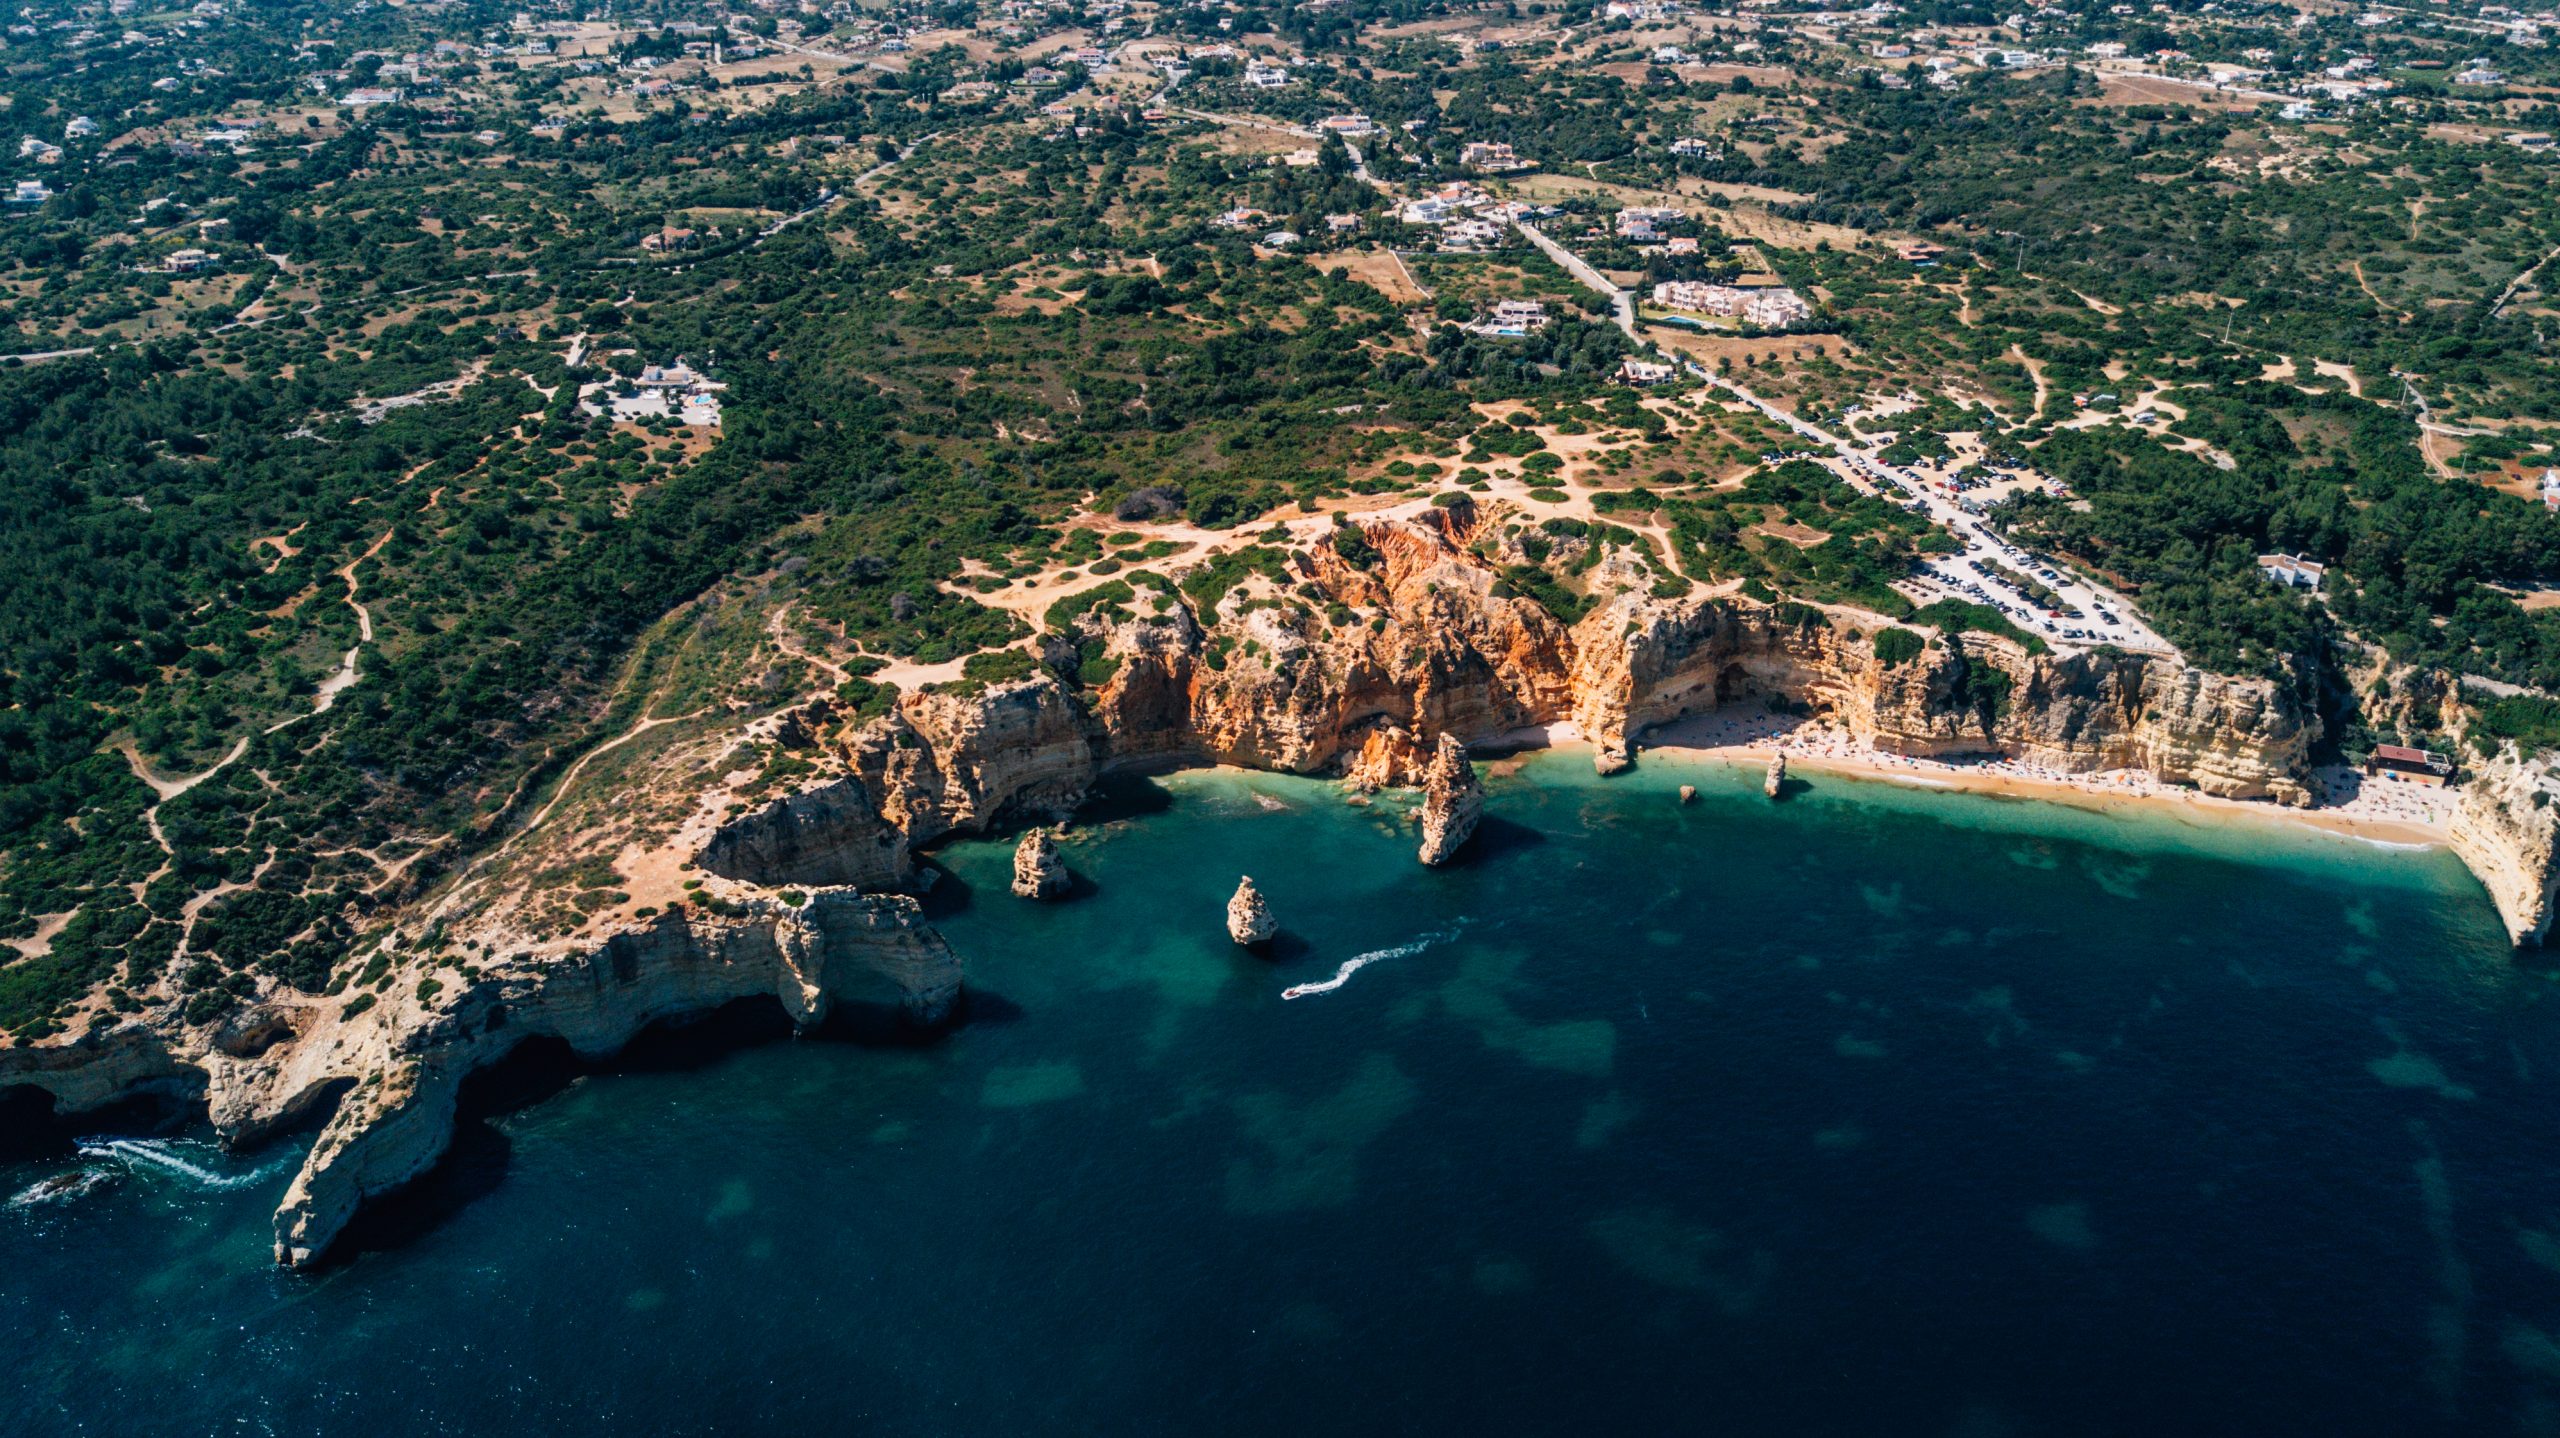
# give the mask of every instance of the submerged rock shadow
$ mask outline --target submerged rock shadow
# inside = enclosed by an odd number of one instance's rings
[[[1546,835],[1537,829],[1497,815],[1487,814],[1480,819],[1472,835],[1443,868],[1456,869],[1542,846],[1548,842]]]
[[[977,887],[932,856],[924,855],[916,859],[921,886],[915,893],[923,917],[927,923],[938,923],[970,909],[977,900]]]
[[[1176,801],[1175,795],[1152,777],[1141,774],[1119,774],[1102,779],[1072,815],[1072,823],[1081,826],[1095,826],[1160,814],[1172,810]]]
[[[1284,930],[1272,938],[1255,944],[1239,944],[1231,946],[1239,956],[1257,961],[1258,966],[1271,967],[1303,960],[1314,953],[1314,945],[1308,940],[1292,932]]]

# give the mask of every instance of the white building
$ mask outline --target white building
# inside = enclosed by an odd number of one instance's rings
[[[2282,554],[2261,554],[2256,559],[2263,575],[2271,582],[2288,587],[2319,591],[2325,575],[2325,566],[2297,556]]]
[[[1520,337],[1542,330],[1550,320],[1541,302],[1524,300],[1504,300],[1497,303],[1485,317],[1465,327],[1471,332],[1491,337]]]
[[[1669,281],[1656,284],[1651,292],[1654,303],[1670,309],[1737,318],[1762,328],[1779,329],[1811,319],[1813,310],[1794,290],[1782,287],[1746,288],[1693,281]]]

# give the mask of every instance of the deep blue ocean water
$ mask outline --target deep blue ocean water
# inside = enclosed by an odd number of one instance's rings
[[[1826,778],[1773,805],[1751,771],[1659,759],[1605,784],[1564,752],[1493,777],[1491,817],[1463,865],[1422,871],[1398,803],[1350,807],[1330,784],[1205,773],[1135,785],[1066,845],[1086,892],[1057,907],[1012,898],[1005,841],[951,846],[932,908],[972,972],[969,1022],[930,1045],[772,1039],[754,1012],[643,1044],[609,1073],[527,1061],[482,1088],[451,1165],[367,1226],[350,1258],[313,1277],[271,1270],[269,1216],[299,1149],[231,1156],[182,1133],[84,1160],[119,1180],[74,1202],[0,1211],[0,1432],[15,1434],[951,1433],[2459,1434],[2560,1431],[2560,987],[2510,956],[2485,896],[2452,859],[2245,823],[2102,813]],[[1221,914],[1239,873],[1264,888],[1290,935],[1276,958],[1233,950]],[[1288,1002],[1281,992],[1383,951],[1337,989]],[[0,1167],[0,1194],[68,1168],[57,1161]]]

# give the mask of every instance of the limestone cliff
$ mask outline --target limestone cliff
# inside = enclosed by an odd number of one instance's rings
[[[2477,767],[2461,787],[2449,834],[2452,846],[2488,890],[2516,945],[2534,945],[2544,942],[2551,926],[2555,893],[2560,893],[2560,777],[2553,771],[2560,758],[2547,753],[2527,756],[2509,741]]]
[[[869,884],[916,847],[1011,816],[1056,814],[1115,768],[1214,762],[1304,774],[1337,770],[1358,787],[1421,783],[1442,735],[1471,744],[1534,726],[1575,725],[1605,773],[1625,765],[1645,729],[1751,697],[1776,700],[1833,719],[1892,753],[2020,757],[2070,772],[2135,767],[2218,796],[2304,802],[2308,751],[2319,730],[2293,682],[2210,674],[2167,657],[2108,652],[2038,653],[1983,634],[1937,635],[1919,657],[1893,666],[1876,657],[1872,634],[1890,621],[1868,613],[1703,594],[1656,598],[1650,572],[1619,554],[1590,567],[1591,608],[1570,628],[1496,574],[1524,556],[1492,517],[1465,506],[1365,529],[1377,562],[1356,568],[1324,544],[1293,551],[1288,584],[1249,581],[1208,613],[1169,593],[1145,613],[1089,612],[1068,637],[1111,664],[1109,680],[1088,689],[1045,674],[972,692],[910,695],[894,714],[861,727],[813,725],[825,762],[808,788],[727,823],[702,855],[715,871],[743,853],[764,869],[795,855],[862,856]],[[808,832],[809,818],[838,819],[834,835]],[[848,856],[810,876],[850,874]],[[840,802],[874,795],[873,810]]]
[[[775,800],[722,827],[698,855],[704,869],[729,878],[757,878],[774,883],[895,887],[911,874],[910,829],[886,816],[874,790],[860,777],[849,776]]]
[[[255,1143],[335,1100],[336,1106],[276,1216],[277,1260],[300,1267],[322,1256],[361,1203],[424,1174],[447,1148],[462,1080],[531,1036],[555,1036],[588,1058],[609,1054],[650,1023],[747,997],[771,994],[804,1027],[844,1002],[873,1004],[920,1025],[938,1022],[950,1011],[962,980],[959,962],[909,899],[829,888],[792,902],[760,898],[722,906],[727,912],[671,911],[595,944],[525,952],[486,966],[434,967],[429,981],[404,980],[356,1001],[273,992],[240,1019],[213,1032],[132,1020],[73,1044],[0,1051],[0,1089],[29,1086],[47,1095],[67,1114],[146,1091],[199,1099],[226,1142]]]
[[[1301,544],[1208,598],[1151,584],[1126,606],[1095,605],[1052,643],[1077,661],[1023,680],[906,693],[889,714],[861,722],[829,698],[647,723],[613,758],[615,776],[552,803],[386,920],[339,993],[303,996],[266,984],[250,1009],[215,1027],[183,1024],[174,1006],[69,1038],[0,1051],[0,1091],[31,1086],[72,1112],[143,1092],[200,1097],[223,1134],[244,1143],[327,1111],[327,1123],[277,1220],[279,1256],[300,1264],[322,1253],[360,1202],[421,1174],[445,1148],[461,1079],[529,1035],[556,1035],[581,1053],[606,1053],[648,1022],[745,996],[771,994],[805,1024],[844,998],[873,997],[924,1023],[950,1008],[960,965],[896,889],[917,882],[916,852],[948,834],[1061,815],[1113,770],[1216,762],[1310,774],[1345,767],[1366,785],[1429,783],[1446,792],[1422,854],[1453,852],[1466,831],[1465,746],[1533,726],[1577,725],[1604,770],[1626,764],[1646,728],[1756,695],[1822,714],[1898,752],[2012,754],[2069,769],[2134,766],[2219,794],[2297,800],[2314,724],[2287,683],[2204,673],[2165,657],[2037,654],[1984,635],[1940,635],[1898,666],[1875,657],[1876,615],[1673,590],[1647,562],[1567,536],[1544,548],[1504,516],[1464,506],[1366,526],[1358,563],[1325,542]],[[2537,933],[2549,909],[2550,829],[2522,800],[2487,807],[2467,821],[2481,851],[2517,856],[2511,891]]]
[[[1885,620],[1794,605],[1764,606],[1742,601],[1668,601],[1627,594],[1578,625],[1574,718],[1605,772],[1626,763],[1632,738],[1644,728],[1747,698],[1774,698],[1828,715],[1886,751],[1929,757],[1976,754],[2022,758],[2071,772],[2134,767],[2217,796],[2307,802],[2303,778],[2318,727],[2287,684],[2207,673],[2168,658],[2112,652],[2032,653],[2012,641],[1978,634],[1942,636],[1917,658],[1892,666],[1876,657],[1870,636]]]

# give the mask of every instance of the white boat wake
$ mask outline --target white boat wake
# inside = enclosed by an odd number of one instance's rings
[[[192,1162],[172,1151],[178,1145],[162,1140],[103,1139],[79,1142],[76,1149],[84,1157],[117,1159],[136,1172],[153,1171],[182,1178],[197,1188],[208,1190],[234,1190],[260,1183],[274,1175],[281,1166],[278,1162],[246,1173],[224,1174]]]
[[[1360,969],[1381,960],[1411,956],[1453,936],[1455,931],[1451,931],[1428,934],[1402,945],[1366,952],[1343,962],[1332,977],[1325,980],[1297,985],[1284,990],[1281,996],[1286,1001],[1333,991],[1342,987]]]
[[[85,1168],[71,1171],[30,1185],[8,1200],[7,1208],[17,1210],[72,1203],[111,1181],[112,1172]]]

